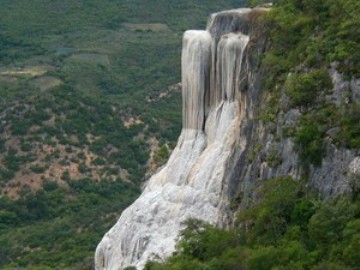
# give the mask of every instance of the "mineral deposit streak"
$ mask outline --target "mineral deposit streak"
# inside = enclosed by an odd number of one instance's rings
[[[96,251],[95,264],[97,270],[115,270],[134,265],[141,270],[149,259],[162,259],[171,255],[175,247],[175,242],[183,222],[189,218],[201,219],[207,222],[220,225],[224,223],[223,209],[228,202],[226,195],[226,176],[230,158],[238,135],[241,118],[241,98],[240,79],[242,74],[247,72],[244,56],[249,39],[247,22],[250,9],[239,9],[212,14],[206,31],[186,31],[183,38],[182,61],[183,128],[176,147],[166,165],[151,178],[140,197],[124,211],[118,221],[110,231],[106,233]]]

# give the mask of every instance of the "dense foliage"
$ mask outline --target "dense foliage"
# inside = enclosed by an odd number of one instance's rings
[[[266,181],[259,192],[261,198],[255,207],[243,211],[239,214],[235,228],[229,231],[222,230],[197,220],[190,220],[185,223],[186,227],[181,233],[175,255],[163,263],[149,262],[144,269],[151,270],[187,270],[240,270],[251,269],[255,270],[284,269],[359,269],[360,262],[358,254],[360,239],[360,201],[359,190],[355,191],[353,195],[325,201],[320,200],[298,182],[288,178],[279,178]]]
[[[111,182],[104,180],[100,182],[95,182],[91,179],[84,179],[76,181],[69,181],[67,188],[61,187],[54,181],[45,182],[43,189],[35,193],[31,192],[23,193],[20,199],[13,201],[5,197],[0,198],[0,269],[13,269],[19,267],[26,269],[91,269],[93,262],[94,249],[105,231],[113,225],[123,209],[137,197],[140,191],[135,185],[119,181]]]
[[[263,60],[264,64],[267,68],[264,88],[269,102],[265,104],[261,119],[267,121],[274,121],[279,111],[284,110],[299,109],[302,113],[297,125],[291,132],[283,135],[295,137],[302,162],[305,167],[321,164],[322,157],[326,155],[324,145],[324,139],[329,136],[330,142],[339,147],[360,149],[359,105],[352,101],[351,92],[336,93],[342,97],[334,97],[332,81],[330,75],[335,70],[340,73],[343,81],[360,78],[360,31],[358,15],[360,11],[359,0],[346,0],[342,1],[334,0],[279,0],[274,2],[274,6],[265,18],[271,45]],[[287,105],[281,105],[277,102],[284,93],[290,99]],[[249,1],[254,5],[265,1]]]

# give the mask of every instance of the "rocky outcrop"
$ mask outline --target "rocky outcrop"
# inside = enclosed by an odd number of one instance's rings
[[[246,118],[240,124],[240,141],[246,141],[245,149],[237,149],[235,158],[236,162],[233,168],[228,169],[233,173],[227,181],[231,186],[229,196],[232,200],[236,200],[236,204],[241,206],[235,211],[248,207],[256,200],[255,187],[260,186],[262,181],[275,177],[288,176],[298,180],[306,180],[307,185],[316,189],[321,197],[331,197],[351,191],[360,174],[360,149],[349,149],[335,146],[330,136],[331,130],[327,132],[329,136],[325,138],[324,156],[319,166],[312,165],[305,171],[300,160],[297,147],[292,137],[284,136],[285,128],[295,128],[302,114],[299,109],[287,109],[283,98],[279,101],[284,108],[278,113],[275,121],[265,122],[259,120],[258,116],[263,107],[261,82],[266,74],[259,65],[258,58],[260,48],[264,48],[263,44],[258,42],[253,46],[248,46],[248,67],[252,72],[248,77],[249,86],[245,94],[247,102]],[[346,103],[358,103],[360,92],[360,79],[354,79],[345,82],[333,66],[329,71],[332,78],[333,86],[331,93],[326,98],[338,107]]]
[[[229,167],[234,160],[231,159],[238,143],[239,124],[242,120],[245,107],[240,88],[243,80],[247,78],[246,48],[249,41],[249,23],[250,9],[239,9],[211,15],[207,30],[185,32],[183,40],[182,61],[183,127],[178,143],[166,165],[150,179],[142,194],[134,204],[124,211],[116,225],[105,235],[96,252],[96,269],[120,269],[133,264],[141,269],[148,259],[161,259],[170,255],[174,251],[176,238],[183,222],[189,218],[198,218],[213,224],[226,224],[228,218],[226,208],[229,201],[227,197]]]
[[[182,62],[183,128],[176,147],[166,165],[151,177],[142,194],[130,207],[125,210],[116,224],[104,237],[97,248],[95,262],[97,270],[113,270],[133,266],[142,269],[148,259],[162,260],[173,253],[178,232],[183,228],[182,223],[189,218],[196,218],[225,228],[231,224],[234,211],[247,206],[255,195],[253,191],[263,180],[277,176],[290,175],[296,179],[300,179],[303,173],[293,139],[288,137],[281,136],[284,126],[295,126],[301,113],[298,109],[285,110],[279,113],[275,121],[269,124],[259,121],[259,113],[262,108],[261,81],[266,74],[260,64],[260,59],[268,45],[267,37],[262,32],[264,28],[259,17],[267,10],[262,8],[255,9],[240,9],[211,14],[206,31],[186,31],[183,38]],[[359,173],[360,159],[355,151],[335,148],[329,141],[327,145],[328,153],[319,167],[311,167],[309,173],[309,184],[317,188],[325,196],[346,191],[350,189],[349,181],[354,174]],[[358,98],[359,84],[351,81],[353,95]],[[234,199],[238,201],[239,208],[233,209],[231,203]],[[333,75],[334,85],[338,88],[337,77]]]

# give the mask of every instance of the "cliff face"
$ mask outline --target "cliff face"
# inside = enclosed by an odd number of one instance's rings
[[[301,167],[293,138],[281,136],[284,126],[295,125],[300,113],[297,109],[285,110],[279,114],[274,122],[265,124],[259,120],[259,114],[264,105],[261,84],[262,79],[266,74],[259,60],[269,44],[267,38],[262,32],[263,27],[259,18],[267,9],[257,9],[241,9],[222,12],[211,15],[206,31],[188,31],[184,33],[182,57],[183,128],[176,147],[166,165],[150,179],[142,194],[135,203],[125,210],[115,226],[106,234],[97,248],[95,261],[97,269],[121,269],[131,265],[142,268],[148,259],[161,259],[170,255],[174,250],[176,238],[183,222],[189,218],[196,218],[225,228],[231,224],[234,210],[231,206],[232,200],[237,200],[241,208],[247,206],[255,195],[252,190],[265,179],[285,175],[289,175],[298,180],[305,173]],[[309,183],[325,195],[349,191],[349,181],[354,173],[360,173],[360,159],[354,151],[335,148],[329,141],[327,145],[328,153],[319,167],[310,167],[308,175]],[[356,95],[359,91],[359,82],[354,81],[346,88]],[[345,83],[336,81],[336,71],[333,76],[335,88]],[[286,97],[278,102],[286,103]]]
[[[299,148],[293,136],[285,136],[286,129],[295,129],[299,124],[302,114],[301,108],[289,108],[289,100],[282,88],[281,97],[277,101],[281,109],[274,121],[261,121],[259,116],[268,104],[265,100],[266,94],[261,84],[266,76],[266,71],[259,61],[264,49],[268,47],[266,37],[260,37],[251,42],[247,53],[247,61],[249,72],[247,80],[249,85],[244,92],[247,101],[244,120],[240,124],[240,141],[246,141],[244,149],[236,150],[235,167],[230,169],[232,174],[228,182],[231,186],[229,196],[240,204],[240,209],[251,204],[254,194],[254,187],[259,186],[263,180],[288,175],[297,180],[305,180],[308,186],[317,190],[322,197],[330,197],[351,191],[354,180],[360,173],[360,154],[359,149],[351,149],[335,146],[332,138],[336,128],[327,131],[324,143],[323,157],[319,166],[311,165],[305,169],[299,156]],[[324,98],[327,103],[334,105],[336,109],[340,109],[344,104],[359,104],[360,80],[354,78],[348,81],[343,80],[341,75],[335,68],[336,62],[328,71],[332,81],[332,88]],[[258,25],[258,28],[254,28],[254,35],[260,35],[262,27]]]

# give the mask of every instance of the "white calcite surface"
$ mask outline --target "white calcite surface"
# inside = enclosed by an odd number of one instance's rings
[[[201,219],[213,224],[222,224],[224,220],[223,208],[227,202],[227,168],[237,140],[241,118],[240,75],[246,65],[243,63],[244,53],[249,39],[244,26],[249,9],[239,9],[212,15],[206,31],[188,31],[184,33],[182,56],[183,126],[177,145],[166,165],[150,179],[141,196],[129,207],[124,211],[118,221],[110,231],[106,233],[96,251],[95,264],[97,270],[115,270],[131,266],[142,269],[148,259],[162,259],[172,254],[175,248],[175,242],[183,222],[189,218]]]

